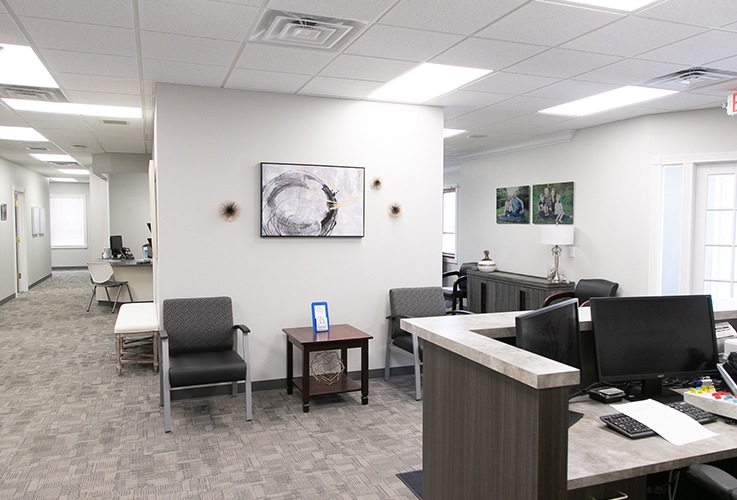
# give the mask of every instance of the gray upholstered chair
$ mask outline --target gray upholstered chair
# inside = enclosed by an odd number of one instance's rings
[[[129,286],[128,281],[116,280],[112,266],[109,262],[99,261],[101,262],[88,262],[87,265],[93,287],[92,294],[88,305],[87,312],[89,312],[98,287],[104,287],[107,297],[109,303],[111,299],[109,292],[109,288],[117,288],[117,293],[112,308],[112,313],[114,313],[119,299],[122,288],[126,287],[130,301],[133,302]]]
[[[388,381],[390,377],[390,371],[391,351],[412,355],[414,362],[415,386],[416,400],[422,400],[421,374],[422,352],[422,341],[417,336],[405,331],[400,328],[400,319],[405,318],[444,316],[448,314],[471,314],[470,312],[460,310],[446,311],[445,300],[442,287],[417,287],[413,288],[397,288],[389,290],[390,314],[387,318],[388,322],[384,379]]]
[[[687,473],[688,478],[704,491],[710,494],[709,498],[729,500],[737,500],[737,480],[735,477],[723,470],[714,466],[706,464],[697,464],[689,466]],[[700,495],[699,498],[705,498]]]
[[[443,286],[442,288],[446,300],[451,301],[451,310],[464,309],[464,299],[467,299],[467,272],[471,270],[478,270],[478,264],[475,262],[467,262],[462,264],[458,270],[454,271],[448,271],[441,274],[443,279],[450,277],[456,276],[456,278],[451,286]]]
[[[246,411],[246,420],[252,420],[251,371],[249,366],[248,329],[245,325],[233,325],[232,303],[230,297],[205,297],[197,298],[165,299],[162,308],[162,328],[160,332],[160,403],[164,408],[164,432],[171,432],[171,391],[196,386],[228,383],[232,385],[232,395],[236,398],[239,381],[245,381]],[[243,353],[238,352],[238,344],[243,345]]]
[[[602,279],[581,279],[576,284],[573,291],[560,292],[552,294],[545,299],[543,305],[544,307],[563,299],[573,298],[577,298],[582,306],[589,306],[588,301],[593,297],[611,297],[615,296],[618,288],[618,283]]]

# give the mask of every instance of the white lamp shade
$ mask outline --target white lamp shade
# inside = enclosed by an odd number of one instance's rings
[[[548,245],[557,245],[561,246],[566,245],[573,245],[574,241],[574,225],[563,225],[557,224],[555,225],[542,225],[540,228],[540,243]]]

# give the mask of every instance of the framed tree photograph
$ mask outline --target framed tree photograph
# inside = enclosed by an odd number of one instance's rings
[[[574,182],[566,182],[564,183],[554,183],[533,185],[532,203],[533,219],[533,224],[573,224],[574,218]]]
[[[530,220],[529,208],[530,206],[530,190],[529,186],[514,186],[510,187],[496,188],[496,220],[498,224],[528,224]]]
[[[365,174],[363,167],[276,163],[261,163],[261,237],[364,237],[364,220]]]

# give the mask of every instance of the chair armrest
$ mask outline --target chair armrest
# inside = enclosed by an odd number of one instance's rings
[[[716,467],[706,464],[695,464],[688,468],[687,473],[693,480],[703,488],[721,498],[726,498],[724,495],[732,492],[737,486],[737,480],[730,474]]]
[[[409,318],[408,316],[400,315],[390,315],[385,318],[387,319],[398,319]]]
[[[466,275],[459,277],[453,284],[453,293],[456,294],[459,290],[460,285],[466,283],[467,279]]]
[[[446,311],[446,315],[451,315],[464,314],[462,315],[476,314],[471,311],[457,309],[457,310]]]
[[[159,337],[163,340],[167,340],[168,342],[168,334],[166,330],[165,329],[161,329],[160,331],[159,329]]]
[[[549,305],[553,302],[565,298],[571,298],[576,297],[572,291],[567,291],[565,292],[559,292],[552,294],[545,299],[543,303],[543,308]]]
[[[246,326],[242,324],[237,324],[239,325],[234,325],[233,328],[241,330],[244,334],[246,334],[250,333],[250,329]]]
[[[443,279],[448,277],[455,276],[460,276],[460,272],[456,270],[457,271],[447,271],[442,273],[442,277]]]

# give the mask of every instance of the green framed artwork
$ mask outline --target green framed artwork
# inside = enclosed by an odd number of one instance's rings
[[[530,186],[513,186],[511,187],[496,188],[496,220],[498,224],[528,224],[530,220]]]
[[[533,224],[573,224],[574,218],[574,182],[565,182],[563,183],[553,183],[533,185],[532,201],[533,207]]]

